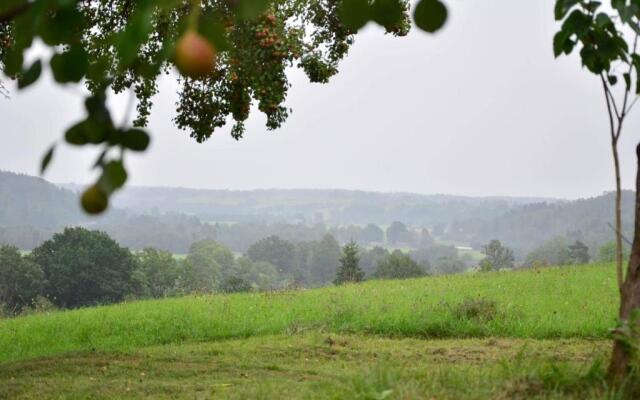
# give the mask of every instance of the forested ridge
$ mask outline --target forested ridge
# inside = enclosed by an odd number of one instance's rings
[[[365,246],[386,242],[384,231],[395,221],[400,221],[413,231],[412,238],[398,239],[395,245],[420,248],[420,229],[427,229],[432,237],[442,242],[469,245],[476,249],[493,239],[498,239],[515,250],[520,258],[536,247],[556,237],[565,237],[568,241],[581,240],[594,250],[612,239],[612,193],[607,193],[596,197],[571,201],[538,198],[474,197],[401,193],[382,193],[342,190],[262,190],[244,191],[130,187],[114,198],[116,207],[100,218],[88,218],[80,211],[74,185],[58,186],[40,178],[0,171],[0,241],[28,250],[38,245],[66,226],[82,225],[105,231],[132,250],[151,246],[178,253],[186,253],[193,242],[214,238],[237,252],[244,252],[254,243],[266,237],[275,235],[294,242],[321,240],[329,232],[341,243],[353,240]],[[633,219],[632,192],[625,192],[623,198],[623,217],[625,232],[629,233]]]
[[[30,226],[45,229],[54,229],[66,225],[79,223],[84,220],[84,216],[78,206],[77,195],[50,183],[41,178],[9,172],[0,171],[0,226]]]

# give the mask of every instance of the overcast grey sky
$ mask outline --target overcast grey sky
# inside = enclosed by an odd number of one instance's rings
[[[370,25],[359,35],[347,59],[341,64],[340,73],[326,85],[310,84],[299,71],[291,71],[292,88],[287,103],[295,111],[280,131],[266,132],[263,116],[253,112],[245,139],[237,142],[229,137],[229,129],[219,130],[207,144],[198,144],[171,123],[176,98],[174,78],[163,79],[149,126],[153,136],[152,147],[143,156],[129,157],[130,184],[232,189],[273,188],[334,188],[476,195],[548,196],[574,198],[595,195],[612,188],[613,176],[603,95],[597,80],[580,68],[577,58],[553,59],[551,43],[556,24],[553,20],[553,1],[507,0],[449,0],[450,18],[445,30],[433,37],[414,29],[407,38],[395,38]],[[78,89],[54,87],[49,76],[21,94],[13,91],[11,100],[0,99],[0,169],[36,174],[42,154],[82,112]],[[88,182],[91,178],[89,167],[96,154],[85,149],[64,147],[58,154],[45,178],[58,182]],[[634,145],[640,138],[640,106],[631,115],[621,143],[624,187],[632,187],[634,178]],[[124,109],[125,99],[113,99],[114,108]]]

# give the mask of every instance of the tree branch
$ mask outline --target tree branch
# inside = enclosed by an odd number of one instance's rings
[[[613,114],[612,104],[611,100],[609,96],[610,94],[605,77],[601,73],[601,78],[606,101],[609,119],[610,125],[610,134],[612,139],[612,143],[616,144],[617,142],[616,132]],[[614,105],[615,107],[615,102]]]
[[[24,2],[0,13],[0,24],[10,22],[19,16],[25,13],[33,6],[34,2],[28,0]],[[75,4],[79,3],[84,0],[74,0]]]
[[[605,93],[605,96],[607,96],[607,99],[611,104],[615,113],[616,118],[619,120],[621,119],[621,115],[618,109],[617,104],[615,101],[615,99],[612,94],[608,84],[607,83],[606,79],[603,74],[601,74],[601,78],[603,81],[603,85]]]
[[[621,234],[622,239],[629,245],[631,246],[632,244],[632,242],[623,235],[625,234]],[[606,224],[616,233],[618,232],[614,226],[609,222]]]

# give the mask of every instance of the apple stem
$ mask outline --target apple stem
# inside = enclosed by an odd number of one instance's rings
[[[188,21],[188,30],[197,31],[200,17],[201,13],[201,0],[192,0],[191,5],[191,10]]]

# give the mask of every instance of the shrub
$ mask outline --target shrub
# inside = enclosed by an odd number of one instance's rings
[[[458,319],[466,319],[486,322],[492,320],[496,317],[498,310],[497,304],[495,301],[486,299],[472,299],[468,298],[454,308],[454,313]]]
[[[42,313],[46,313],[54,311],[58,309],[50,300],[43,296],[38,296],[33,300],[32,304],[28,307],[23,308],[21,315],[26,315]]]
[[[378,262],[374,276],[375,278],[382,279],[404,279],[416,277],[420,277],[426,275],[424,269],[409,256],[396,249],[395,251]]]
[[[243,279],[238,277],[230,276],[223,279],[220,285],[219,290],[224,293],[235,293],[248,292],[252,290],[252,286],[248,282]]]

